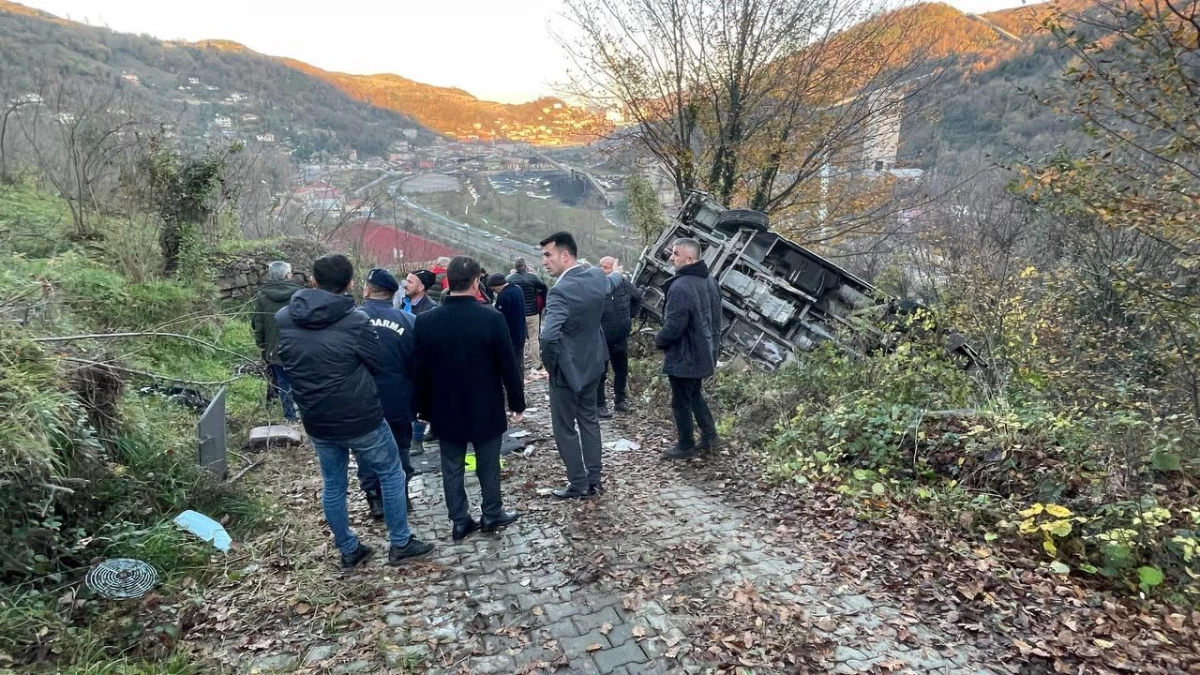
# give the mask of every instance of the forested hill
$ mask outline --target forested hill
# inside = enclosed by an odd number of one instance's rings
[[[406,115],[355,100],[332,85],[274,57],[263,55],[234,43],[215,41],[196,44],[182,44],[75,23],[14,3],[0,0],[0,91],[6,100],[46,91],[48,84],[62,75],[80,76],[97,84],[118,88],[162,120],[178,125],[180,134],[225,134],[252,141],[260,137],[294,148],[300,160],[320,150],[338,153],[353,150],[364,156],[385,156],[391,143],[407,139],[404,129],[418,130],[417,142],[432,140],[433,134]]]

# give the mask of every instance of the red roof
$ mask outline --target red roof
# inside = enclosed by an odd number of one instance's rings
[[[368,220],[363,220],[342,227],[330,238],[333,248],[341,247],[348,254],[352,248],[367,264],[414,269],[418,266],[427,266],[442,256],[452,257],[459,254],[453,248],[384,223]]]

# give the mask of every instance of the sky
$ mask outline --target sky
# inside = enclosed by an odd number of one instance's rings
[[[560,16],[563,0],[345,0],[303,3],[292,0],[212,0],[173,2],[158,0],[16,0],[24,4],[65,18],[126,32],[151,35],[164,40],[230,39],[269,55],[292,57],[326,70],[359,74],[392,73],[427,84],[461,88],[482,99],[504,102],[520,102],[555,93],[555,82],[562,79],[566,66],[563,50],[551,36],[549,28],[564,26]],[[981,12],[1023,4],[1020,0],[948,0],[962,11]]]

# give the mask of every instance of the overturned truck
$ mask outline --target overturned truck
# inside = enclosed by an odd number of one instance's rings
[[[891,348],[901,334],[919,323],[921,330],[935,330],[931,316],[916,303],[889,298],[867,282],[794,242],[769,231],[767,214],[757,211],[728,209],[704,192],[691,192],[674,221],[642,255],[634,272],[633,283],[643,291],[642,314],[661,323],[665,303],[664,284],[673,274],[669,259],[673,242],[682,237],[700,241],[703,257],[721,291],[724,318],[722,335],[723,349],[734,351],[767,370],[776,370],[792,358],[796,350],[808,350],[825,341],[859,354]],[[965,368],[983,368],[984,362],[959,333],[938,331],[945,340],[948,353]]]

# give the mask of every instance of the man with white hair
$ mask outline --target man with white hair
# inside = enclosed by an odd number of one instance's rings
[[[268,368],[270,388],[281,399],[285,421],[296,422],[296,413],[293,401],[290,378],[281,365],[278,353],[280,341],[279,327],[275,319],[276,312],[288,304],[293,294],[302,288],[292,278],[292,266],[286,261],[273,261],[268,267],[266,283],[256,293],[252,327],[261,355]]]

